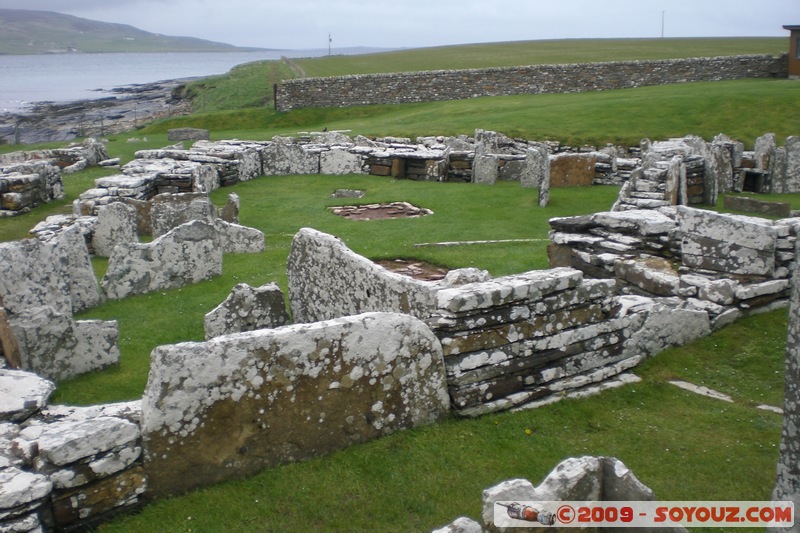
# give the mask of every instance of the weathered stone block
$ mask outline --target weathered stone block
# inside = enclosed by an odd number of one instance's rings
[[[207,223],[212,224],[216,218],[216,209],[210,200],[207,193],[199,192],[198,193],[160,194],[151,199],[151,215],[152,235],[156,238],[164,235],[176,227],[194,220],[200,220]]]
[[[19,370],[0,369],[0,421],[23,421],[47,405],[47,401],[50,395],[55,389],[55,384],[32,373]]]
[[[253,288],[246,284],[239,284],[234,287],[225,301],[212,311],[205,315],[205,336],[207,340],[219,336],[234,333],[277,327],[285,325],[289,322],[284,296],[277,284],[272,283],[261,287]]]
[[[168,141],[190,141],[209,140],[210,134],[208,130],[196,128],[174,128],[168,130]]]
[[[534,300],[555,292],[578,286],[583,278],[582,272],[569,268],[557,268],[543,271],[533,271],[522,274],[503,277],[485,282],[472,284],[461,287],[441,290],[436,294],[436,303],[438,310],[454,313],[461,313],[505,305],[518,301],[530,299]]]
[[[74,321],[71,316],[61,313],[50,307],[45,306],[30,309],[16,314],[9,322],[19,345],[22,367],[50,379],[61,380],[108,367],[119,363],[118,330],[116,321]]]
[[[56,524],[61,528],[65,528],[83,521],[89,521],[107,512],[123,508],[134,508],[139,505],[139,499],[145,492],[147,488],[147,479],[143,469],[139,466],[124,471],[114,476],[102,479],[92,484],[65,491],[60,491],[53,498],[53,514]]]
[[[485,154],[487,155],[480,155],[475,157],[473,164],[473,183],[493,184],[497,181],[499,174],[499,158],[495,155]]]
[[[311,322],[372,311],[400,312],[421,318],[430,316],[434,307],[437,284],[418,280],[391,272],[350,250],[340,239],[305,227],[295,235],[287,264],[287,272],[289,280],[289,296],[293,320],[298,323]]]
[[[363,174],[364,157],[358,154],[342,149],[333,149],[329,151],[325,151],[320,154],[320,174],[329,175]]]
[[[770,221],[753,217],[722,214],[680,206],[677,211],[677,221],[683,238],[681,247],[683,262],[687,266],[735,274],[749,274],[771,276],[775,268],[775,252],[777,243],[778,231]]]
[[[136,212],[134,208],[120,202],[115,202],[98,209],[97,223],[92,238],[92,245],[95,255],[102,257],[109,257],[117,244],[138,242]]]
[[[214,226],[201,221],[193,221],[178,227],[150,243],[121,244],[116,247],[109,261],[109,268],[101,283],[104,292],[111,298],[120,299],[133,294],[140,294],[158,290],[173,288],[200,281],[221,274],[222,269],[223,249],[220,245],[218,233]]]
[[[226,222],[218,219],[214,223],[214,227],[218,233],[218,237],[225,253],[258,253],[262,252],[266,249],[266,245],[264,233],[257,229],[246,226]]]
[[[300,144],[295,144],[288,140],[278,138],[271,144],[264,148],[262,153],[263,167],[263,174],[270,175],[311,174],[315,174],[319,173],[320,165],[320,157],[319,153],[307,152]]]
[[[755,213],[762,215],[775,216],[787,218],[791,215],[791,204],[787,202],[773,202],[757,200],[752,198],[733,196],[725,196],[724,201],[724,207],[731,210]]]
[[[677,296],[680,285],[680,279],[677,273],[668,261],[657,258],[642,259],[618,261],[615,265],[615,273],[618,279],[624,280],[650,294],[661,296]]]
[[[79,227],[72,225],[46,242],[31,239],[0,243],[0,295],[10,315],[35,307],[50,306],[63,313],[69,314],[95,306],[100,302],[100,295],[86,244]]]
[[[450,408],[439,341],[421,321],[402,314],[370,313],[336,320],[223,336],[204,343],[186,343],[155,348],[142,407],[147,471],[155,495],[175,494],[230,478],[248,475],[268,466],[305,459],[402,429],[433,422],[447,415]]]
[[[551,187],[576,187],[591,186],[595,177],[596,157],[594,154],[585,154],[581,153],[575,154],[567,153],[565,154],[556,154],[550,158],[550,183]]]

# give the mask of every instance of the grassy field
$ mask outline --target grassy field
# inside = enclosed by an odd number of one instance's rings
[[[191,95],[204,95],[195,99],[195,111],[215,111],[238,108],[243,101],[242,96],[246,91],[253,95],[253,101],[271,105],[273,84],[281,80],[303,76],[314,77],[360,74],[517,66],[521,65],[554,64],[724,56],[750,54],[769,54],[777,56],[788,49],[786,38],[762,38],[654,39],[551,40],[496,43],[438,47],[349,56],[340,55],[284,61],[270,61],[256,62],[237,67],[230,75],[211,78],[188,84],[187,90]]]
[[[258,475],[150,505],[140,514],[102,526],[101,531],[428,531],[463,515],[479,518],[481,490],[503,480],[522,476],[537,484],[562,458],[579,455],[614,455],[623,461],[663,500],[767,500],[774,484],[781,416],[754,408],[759,404],[782,405],[786,311],[777,311],[745,319],[689,346],[664,352],[635,369],[643,382],[586,399],[568,400],[532,411],[491,415],[475,420],[451,420],[435,426],[400,433],[307,462],[271,469]],[[617,192],[612,186],[553,191],[549,207],[535,208],[535,192],[510,182],[491,186],[411,182],[365,176],[287,176],[262,178],[213,193],[212,200],[220,206],[230,191],[242,197],[241,222],[265,231],[268,251],[260,254],[226,256],[222,276],[197,285],[107,303],[78,317],[119,320],[121,363],[117,369],[60,383],[54,401],[85,404],[137,398],[144,387],[151,349],[158,345],[203,338],[202,316],[226,297],[235,283],[263,284],[274,280],[286,289],[285,261],[291,239],[299,227],[308,226],[337,235],[355,251],[371,258],[418,258],[447,267],[478,266],[497,276],[546,267],[545,249],[549,217],[608,210]],[[396,135],[471,134],[477,127],[535,140],[551,139],[573,144],[637,144],[643,136],[654,140],[693,133],[709,139],[722,131],[750,146],[762,133],[775,132],[780,140],[797,133],[799,84],[783,80],[749,80],[581,94],[477,99],[468,101],[326,110],[301,110],[283,114],[261,107],[199,113],[110,138],[109,153],[129,161],[135,150],[166,145],[166,128],[180,126],[210,127],[213,138],[268,139],[275,135],[330,128],[371,136]],[[341,220],[326,212],[329,205],[347,202],[328,198],[339,187],[366,189],[364,201],[407,200],[436,212],[423,219],[364,222]],[[0,220],[0,240],[19,239],[44,216],[69,210],[70,202],[107,170],[92,170],[65,177],[66,199],[15,219]],[[424,51],[417,59],[384,59],[428,69],[437,53],[450,58],[474,56],[472,66],[489,66],[476,59],[492,48],[524,51],[525,42]],[[239,90],[240,106],[263,104],[257,75],[248,81],[206,80],[205,84],[225,85],[226,99]],[[414,248],[419,241],[538,238],[535,243],[461,247],[454,249]],[[667,384],[677,378],[733,395],[732,405],[702,398]],[[610,41],[605,55],[585,42],[545,43],[554,48],[592,49],[599,59],[629,59],[637,45],[620,54]],[[750,52],[770,51],[734,38],[731,43]],[[692,46],[720,48],[719,40],[699,40]],[[106,261],[94,260],[98,277],[105,271]],[[299,63],[311,75],[317,67],[305,60]],[[212,99],[211,92],[198,88],[197,98]],[[283,75],[279,64],[272,66],[274,79]],[[800,209],[800,195],[787,198]],[[666,57],[683,57],[673,48]],[[689,48],[690,40],[671,43]],[[721,55],[687,51],[687,55]]]

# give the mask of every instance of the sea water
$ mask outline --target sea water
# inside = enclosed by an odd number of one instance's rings
[[[318,50],[292,51],[267,50],[254,52],[180,53],[116,53],[94,54],[16,55],[0,55],[0,112],[22,111],[29,104],[43,101],[58,102],[87,99],[95,99],[110,96],[110,90],[116,87],[168,80],[224,74],[236,65],[261,60],[275,60],[283,57],[308,57],[324,55],[328,51]]]

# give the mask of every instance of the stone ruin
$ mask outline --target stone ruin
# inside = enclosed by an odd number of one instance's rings
[[[537,487],[525,479],[508,480],[482,491],[482,524],[464,516],[431,533],[494,533],[519,531],[522,526],[524,531],[546,531],[552,528],[522,523],[509,517],[507,510],[496,502],[619,501],[655,501],[656,497],[651,489],[643,484],[621,461],[613,457],[599,457],[585,456],[563,460]],[[684,527],[662,527],[659,531],[679,533],[686,531]]]
[[[109,159],[104,145],[93,139],[88,139],[82,143],[65,148],[22,152],[14,152],[0,155],[0,217],[15,216],[27,212],[39,205],[63,198],[62,173],[74,172]]]
[[[134,508],[149,497],[176,494],[288,461],[299,460],[394,431],[434,422],[450,413],[468,417],[507,409],[529,408],[637,380],[628,371],[649,355],[703,336],[741,316],[787,305],[798,226],[790,219],[775,221],[710,213],[668,203],[552,221],[551,269],[496,278],[475,269],[453,271],[440,281],[420,281],[391,272],[350,251],[336,238],[307,228],[296,234],[287,266],[290,305],[295,324],[288,326],[284,300],[277,287],[236,287],[227,300],[206,316],[206,342],[158,347],[154,352],[149,382],[142,401],[80,409],[46,405],[53,383],[19,370],[0,370],[0,392],[15,399],[0,416],[0,521],[11,531],[83,527],[103,520],[116,511]],[[630,179],[643,186],[653,156],[586,151],[559,158],[552,145],[528,143],[481,131],[475,138],[428,138],[415,146],[396,139],[369,141],[329,133],[324,144],[300,140],[198,142],[188,150],[144,151],[116,177],[102,179],[75,203],[74,215],[52,219],[35,229],[37,239],[0,245],[0,253],[23,254],[26,267],[2,277],[6,321],[0,320],[0,337],[7,362],[42,333],[15,333],[15,317],[49,326],[58,322],[74,336],[79,329],[70,314],[106,296],[120,297],[154,287],[149,284],[157,272],[182,267],[165,278],[193,279],[195,273],[214,272],[223,243],[242,241],[243,250],[263,250],[263,235],[237,225],[238,198],[218,211],[206,196],[213,189],[268,173],[360,171],[413,179],[449,180],[454,167],[485,183],[512,176],[524,186],[539,187],[540,205],[546,204],[547,185],[562,180],[574,184],[619,179],[630,168]],[[689,187],[684,156],[671,155],[663,192],[678,200],[707,195]],[[99,290],[88,261],[89,251],[110,255],[110,272]],[[28,286],[32,262],[57,265],[56,274],[40,281],[47,291]],[[115,352],[116,324],[101,324],[110,342],[100,351]],[[765,183],[790,183],[775,180],[781,166],[770,166]],[[134,241],[146,231],[157,238],[148,246]],[[54,342],[80,353],[77,341]],[[144,263],[162,265],[140,278]],[[185,257],[211,258],[202,264],[191,264]],[[597,178],[601,165],[607,165],[607,178]],[[47,307],[68,318],[60,323]]]

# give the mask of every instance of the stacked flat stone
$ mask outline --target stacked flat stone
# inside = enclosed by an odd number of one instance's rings
[[[52,382],[26,372],[0,369],[0,457],[0,530],[11,532],[24,532],[50,530],[72,530],[93,526],[113,513],[138,507],[147,485],[142,465],[142,449],[139,422],[141,415],[140,402],[135,402],[88,407],[47,406],[48,397],[55,387]]]
[[[686,304],[707,311],[714,327],[719,327],[740,316],[787,305],[790,269],[795,259],[794,250],[798,224],[795,219],[772,220],[716,213],[683,206],[653,210],[638,210],[598,213],[593,215],[552,219],[550,257],[552,266],[571,266],[595,278],[616,278],[626,292],[650,296],[682,298]]]
[[[439,291],[437,295],[437,308],[429,323],[442,342],[454,412],[464,416],[475,416],[539,400],[609,378],[637,364],[640,359],[624,352],[625,341],[639,324],[635,317],[615,317],[613,299],[615,284],[613,280],[584,280],[580,270],[557,268],[546,271],[537,271]]]
[[[34,207],[63,197],[63,186],[60,168],[48,161],[33,161],[29,162],[0,165],[0,217],[16,216],[28,212]]]

